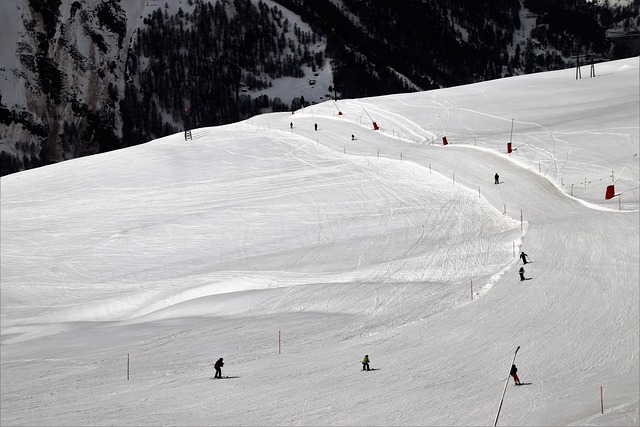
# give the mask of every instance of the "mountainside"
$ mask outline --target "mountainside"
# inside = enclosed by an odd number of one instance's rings
[[[72,158],[111,150],[122,146],[120,100],[124,88],[123,79],[127,47],[127,17],[117,1],[10,0],[2,3],[3,14],[13,19],[2,20],[11,24],[4,30],[15,39],[15,58],[4,61],[12,52],[2,52],[3,64],[9,64],[1,69],[0,112],[2,146],[1,161],[3,174]]]
[[[638,27],[638,2],[612,6],[583,1],[513,0],[490,1],[460,0],[405,1],[399,8],[394,1],[351,0],[329,1],[291,0],[7,0],[0,3],[0,13],[7,25],[0,29],[2,44],[0,75],[0,169],[2,175],[47,164],[142,143],[190,127],[217,125],[234,122],[262,112],[291,110],[335,97],[349,98],[432,89],[576,65],[576,52],[598,60],[636,54],[616,37],[616,45],[605,36],[605,29],[616,28],[626,31]]]
[[[132,147],[0,177],[0,426],[464,426],[493,425],[500,404],[499,426],[640,426],[640,159],[640,57],[596,64],[597,77],[576,80],[573,68],[429,91],[323,102],[293,112],[261,114],[231,125],[197,128],[188,142],[178,133]],[[526,386],[514,387],[509,371],[516,347],[518,374]],[[223,380],[213,380],[213,362],[224,357]],[[524,281],[519,281],[520,251],[529,254]],[[361,359],[368,354],[374,372],[362,372]],[[616,196],[607,200],[603,194],[613,184]],[[375,131],[364,110],[380,125]],[[443,146],[443,122],[449,144]]]

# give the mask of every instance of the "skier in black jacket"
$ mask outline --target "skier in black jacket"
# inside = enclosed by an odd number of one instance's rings
[[[224,365],[223,360],[223,358],[220,358],[214,365],[216,373],[215,371],[215,373],[214,378],[222,378],[221,373],[221,369]]]

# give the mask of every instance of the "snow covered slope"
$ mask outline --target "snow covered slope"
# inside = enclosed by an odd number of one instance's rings
[[[508,387],[499,425],[637,425],[640,419],[639,324],[639,59],[598,64],[596,78],[575,81],[573,70],[530,75],[437,91],[323,103],[294,113],[261,115],[238,124],[193,130],[193,141],[176,134],[143,145],[6,176],[1,179],[1,424],[13,425],[492,425],[516,346],[521,346],[516,363],[526,387]],[[224,356],[227,381],[211,380],[214,360]],[[525,282],[518,281],[520,250],[529,253]],[[359,360],[367,353],[376,372],[361,372]],[[616,198],[604,200],[605,189],[615,179]],[[600,413],[600,386],[604,393],[604,414]],[[515,152],[505,152],[510,139]]]

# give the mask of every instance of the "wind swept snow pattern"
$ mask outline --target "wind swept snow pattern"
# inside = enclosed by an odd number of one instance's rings
[[[639,354],[639,58],[597,64],[597,78],[575,80],[573,70],[535,74],[434,91],[323,103],[290,113],[264,114],[237,124],[193,130],[190,142],[180,133],[134,147],[5,176],[1,180],[1,425],[488,425],[493,422],[515,347],[521,346],[516,363],[525,388],[508,387],[499,425],[639,425]],[[232,381],[212,381],[214,360],[224,357],[223,374]],[[519,281],[520,252],[525,250],[533,262],[524,266],[528,280]],[[367,353],[376,372],[362,373],[360,361]],[[615,198],[604,200],[606,187],[615,184]],[[603,387],[604,415],[599,403]],[[507,141],[516,149],[506,154]]]

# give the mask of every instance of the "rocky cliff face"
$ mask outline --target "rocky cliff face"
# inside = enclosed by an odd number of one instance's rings
[[[113,149],[120,147],[121,125],[119,118],[119,101],[124,90],[124,59],[126,52],[126,16],[118,1],[81,0],[72,2],[59,0],[24,0],[15,2],[15,26],[16,32],[15,59],[7,62],[13,66],[0,69],[1,86],[0,137],[2,141],[2,168],[5,173]]]

